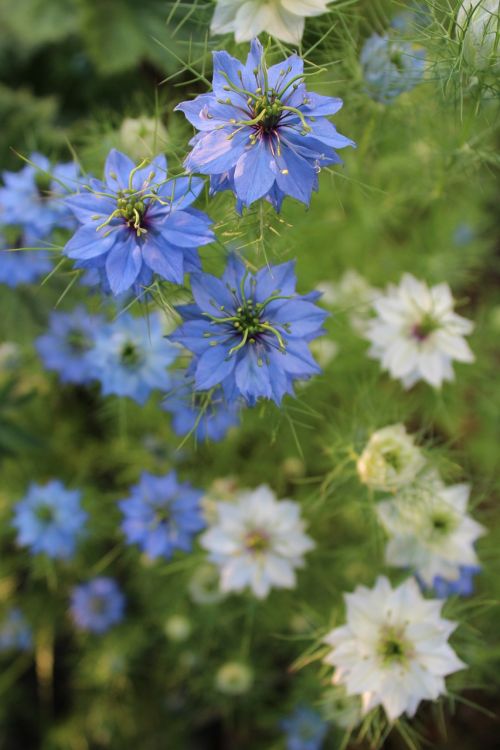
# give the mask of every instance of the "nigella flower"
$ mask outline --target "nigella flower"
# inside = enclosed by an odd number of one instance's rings
[[[195,535],[206,526],[200,506],[200,500],[204,493],[194,488],[187,482],[179,482],[174,471],[159,477],[144,471],[137,485],[131,488],[129,497],[118,503],[123,515],[122,529],[129,543],[137,545],[151,560],[160,557],[170,559],[176,549],[186,552],[191,550]]]
[[[320,750],[328,730],[328,725],[317,712],[306,706],[298,706],[293,713],[281,722],[281,726],[286,736],[286,750]]]
[[[437,389],[444,381],[453,381],[454,375],[451,364],[453,360],[466,363],[474,362],[474,356],[464,337],[472,332],[474,323],[454,313],[454,301],[449,287],[445,282],[430,288],[410,274],[404,274],[399,286],[389,285],[387,292],[374,301],[373,305],[377,316],[369,322],[365,335],[372,345],[368,355],[379,360],[383,369],[388,371],[392,377],[400,380],[406,389],[422,379]]]
[[[59,480],[53,480],[43,486],[33,483],[24,498],[15,506],[13,524],[18,533],[17,542],[22,546],[28,547],[32,554],[44,553],[51,558],[69,559],[74,555],[77,539],[87,519],[87,514],[81,507],[81,493],[77,490],[67,490]]]
[[[164,155],[157,156],[149,163],[146,159],[137,166],[126,156],[113,149],[108,156],[105,167],[105,182],[90,178],[88,190],[66,200],[81,225],[65,247],[65,253],[77,262],[78,267],[98,269],[104,274],[113,294],[117,295],[130,289],[136,292],[151,283],[154,273],[171,282],[182,283],[186,272],[200,268],[197,247],[213,242],[214,236],[210,229],[211,221],[205,214],[191,207],[204,186],[200,178],[167,179],[167,163]]]
[[[98,634],[102,634],[123,619],[125,606],[125,598],[118,585],[111,577],[97,577],[84,584],[75,587],[72,593],[70,611],[75,624],[82,630]]]
[[[100,316],[90,315],[83,306],[79,306],[69,313],[53,312],[50,316],[50,324],[48,332],[37,338],[36,347],[45,367],[58,372],[61,382],[83,384],[89,382],[92,378],[92,368],[88,353],[93,349],[95,336],[100,327],[104,325],[104,321]]]
[[[467,506],[471,487],[465,483],[446,487],[436,472],[431,471],[416,483],[400,489],[394,496],[376,504],[376,512],[379,520],[389,537],[385,555],[387,564],[399,567],[410,568],[427,587],[431,589],[437,576],[450,583],[459,582],[463,567],[477,567],[479,563],[473,544],[485,533],[486,529],[467,514]]]
[[[145,403],[153,389],[169,390],[171,377],[166,368],[173,362],[179,353],[178,348],[165,341],[161,316],[153,313],[146,318],[135,318],[127,313],[122,313],[112,322],[100,327],[95,336],[94,345],[88,356],[89,367],[93,377],[100,381],[103,395],[114,394],[120,396],[128,396],[141,404]]]
[[[184,164],[188,171],[210,175],[212,192],[231,188],[236,195],[239,206],[249,206],[260,198],[266,198],[279,210],[286,194],[308,205],[313,191],[318,189],[318,172],[322,166],[336,164],[341,161],[335,149],[356,145],[351,140],[339,134],[326,117],[337,113],[342,106],[342,100],[308,92],[304,82],[303,60],[295,55],[267,69],[262,46],[258,40],[254,40],[245,65],[222,50],[214,53],[213,92],[199,96],[192,101],[181,103],[178,107],[199,132],[191,141],[193,147]]]
[[[426,462],[421,450],[415,444],[414,436],[407,434],[404,424],[396,424],[387,426],[372,433],[368,442],[357,461],[357,469],[360,480],[369,487],[379,490],[395,490],[414,481]]]
[[[446,691],[444,677],[466,667],[446,641],[457,625],[441,617],[442,601],[424,599],[414,579],[410,579],[393,589],[387,578],[379,576],[373,590],[359,585],[353,593],[345,595],[347,614],[346,624],[331,631],[324,640],[333,649],[324,660],[335,668],[333,684],[345,685],[348,695],[361,695],[362,709],[364,715],[378,705],[382,705],[390,722],[394,721],[404,713],[412,717],[423,699],[435,700]]]
[[[373,34],[365,43],[362,50],[360,60],[367,91],[374,100],[383,103],[387,103],[402,93],[412,90],[423,78],[425,66],[425,50],[416,48],[408,42],[392,39],[387,35]]]
[[[35,245],[48,238],[54,228],[72,229],[75,224],[74,219],[64,202],[64,196],[70,191],[75,191],[79,186],[79,166],[74,162],[52,165],[46,157],[37,153],[32,153],[29,160],[34,164],[27,164],[18,172],[2,172],[4,186],[0,188],[0,222],[6,226],[15,226],[22,231],[22,245],[27,246]]]
[[[169,338],[193,352],[194,388],[203,392],[222,384],[226,398],[231,401],[240,396],[253,405],[259,397],[273,399],[278,405],[285,394],[293,392],[292,385],[295,379],[307,379],[320,371],[309,350],[308,343],[323,333],[322,325],[328,314],[313,303],[318,294],[302,296],[295,292],[296,279],[292,262],[264,268],[254,274],[249,273],[244,263],[231,255],[221,280],[207,273],[196,273],[191,275],[191,286],[196,304],[178,308],[185,321]]]
[[[10,287],[14,288],[21,284],[28,284],[37,280],[51,270],[52,265],[48,255],[45,251],[33,250],[27,250],[7,249],[8,246],[3,236],[0,233],[0,282]]]
[[[294,588],[296,584],[296,569],[304,566],[304,554],[314,548],[314,542],[305,532],[305,522],[300,518],[300,504],[289,500],[278,501],[269,487],[263,485],[254,490],[241,492],[234,502],[217,502],[215,510],[216,516],[209,528],[200,538],[201,546],[209,552],[209,558],[220,570],[220,587],[223,592],[241,591],[248,586],[259,599],[266,598],[272,588]]]
[[[169,393],[162,405],[165,410],[172,414],[172,428],[177,435],[184,436],[193,433],[198,441],[206,441],[211,440],[216,442],[222,440],[231,427],[238,425],[239,419],[240,404],[236,401],[227,401],[222,387],[215,387],[213,391],[201,392],[193,391],[192,382],[184,377],[175,380]]]
[[[14,650],[28,651],[32,646],[33,641],[32,636],[32,631],[23,614],[16,606],[8,610],[0,625],[0,652],[4,652]]]
[[[262,0],[216,0],[216,6],[210,29],[212,34],[234,33],[236,42],[249,41],[260,33],[265,32],[287,43],[298,44],[303,36],[305,22],[305,17],[319,16],[328,10],[327,5],[333,0],[271,0],[271,2],[262,2]]]

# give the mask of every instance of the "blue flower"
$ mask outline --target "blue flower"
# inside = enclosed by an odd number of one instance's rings
[[[95,336],[100,327],[104,324],[104,320],[99,316],[91,316],[82,305],[69,313],[53,312],[50,317],[50,324],[49,331],[36,340],[36,348],[46,368],[58,372],[61,382],[81,384],[88,383],[92,378],[92,368],[88,353],[93,349]]]
[[[230,428],[237,425],[239,421],[240,404],[236,402],[227,402],[222,388],[217,387],[211,392],[199,392],[193,391],[192,380],[186,376],[182,378],[177,378],[162,406],[168,412],[173,415],[172,426],[175,433],[180,436],[185,436],[193,432],[198,441],[219,441],[223,439]]]
[[[94,377],[100,381],[103,395],[114,394],[120,396],[128,396],[141,404],[145,403],[154,388],[168,390],[171,384],[171,377],[166,368],[175,360],[179,352],[178,348],[165,341],[163,334],[162,320],[159,314],[151,314],[147,318],[135,318],[127,313],[121,313],[114,321],[101,327],[96,334],[94,345],[88,356],[89,367]]]
[[[186,552],[191,551],[194,536],[206,526],[200,507],[201,491],[194,489],[187,481],[180,484],[174,471],[160,477],[144,472],[141,476],[138,484],[132,487],[130,497],[120,501],[119,505],[124,517],[122,528],[128,542],[137,545],[151,559],[163,557],[169,560],[176,549]]]
[[[221,280],[207,273],[196,273],[191,275],[191,286],[196,304],[180,307],[179,311],[185,322],[168,338],[183,345],[195,355],[192,367],[194,374],[194,388],[198,391],[207,391],[221,384],[227,401],[235,401],[241,396],[252,406],[258,398],[272,399],[279,405],[285,393],[293,393],[292,382],[297,379],[307,379],[320,371],[309,350],[308,343],[323,333],[322,325],[328,314],[313,303],[320,294],[298,295],[295,290],[296,281],[293,262],[264,268],[254,274],[249,273],[244,264],[232,255]]]
[[[320,750],[323,744],[324,739],[328,730],[328,724],[321,717],[318,713],[307,707],[300,706],[296,708],[292,714],[281,722],[281,726],[286,735],[286,750]]]
[[[453,234],[453,241],[456,246],[460,247],[465,246],[471,243],[476,237],[476,233],[474,229],[471,225],[464,222],[459,224],[456,228]]]
[[[27,651],[31,649],[32,645],[32,630],[21,611],[17,608],[10,608],[4,619],[0,624],[0,652],[15,650]]]
[[[203,179],[187,177],[167,180],[167,163],[164,156],[158,156],[149,163],[143,162],[137,167],[122,153],[112,150],[108,156],[105,167],[105,182],[90,178],[88,191],[71,197],[66,200],[81,225],[65,247],[65,253],[77,262],[77,268],[95,268],[102,273],[113,294],[117,295],[131,289],[137,294],[151,283],[154,273],[169,281],[182,284],[185,273],[200,268],[197,248],[213,241],[214,235],[210,229],[211,221],[205,214],[190,207],[203,188]]]
[[[81,507],[81,493],[77,490],[67,490],[59,480],[53,480],[43,486],[32,483],[24,498],[15,506],[13,524],[18,532],[17,542],[22,546],[29,547],[32,554],[44,553],[51,558],[70,559],[74,554],[78,536],[87,519],[87,514]]]
[[[6,250],[8,246],[4,238],[0,234],[0,282],[10,287],[14,288],[21,284],[26,284],[34,282],[50,271],[52,266],[47,252],[36,250]]]
[[[223,51],[214,52],[213,61],[213,91],[177,106],[199,133],[190,141],[193,147],[184,164],[188,171],[211,175],[211,191],[230,189],[236,194],[239,206],[249,206],[260,198],[267,198],[279,212],[284,196],[288,195],[309,206],[312,191],[318,189],[318,172],[321,167],[342,162],[335,149],[356,145],[351,140],[339,134],[327,117],[336,113],[342,106],[342,100],[308,92],[304,82],[303,60],[295,54],[267,69],[262,45],[255,39],[245,64]]]
[[[64,197],[68,192],[76,190],[79,185],[79,166],[75,163],[56,164],[52,168],[48,159],[41,154],[33,153],[30,157],[31,164],[26,165],[18,172],[3,172],[4,187],[0,188],[0,222],[6,226],[15,226],[22,231],[22,245],[27,247],[35,245],[48,238],[54,228],[72,229],[75,225],[75,220],[65,204]]]
[[[117,584],[113,579],[106,577],[97,577],[84,584],[74,587],[71,598],[71,614],[76,625],[83,630],[98,634],[103,633],[123,619],[125,606],[125,598]]]
[[[434,578],[432,587],[435,593],[438,598],[446,598],[453,595],[462,596],[471,596],[474,592],[474,576],[480,572],[480,567],[475,567],[464,566],[460,568],[460,576],[456,581],[451,581],[438,576]]]
[[[387,103],[402,93],[411,90],[419,83],[423,76],[425,67],[425,51],[421,49],[415,49],[413,45],[404,41],[391,40],[387,35],[381,36],[374,34],[364,43],[361,55],[361,64],[368,94],[376,101],[383,103]]]

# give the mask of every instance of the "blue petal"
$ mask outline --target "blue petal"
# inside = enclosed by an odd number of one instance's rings
[[[251,129],[246,127],[236,132],[235,127],[230,127],[201,134],[199,139],[185,161],[186,168],[190,171],[201,171],[206,174],[218,174],[232,169],[244,151]]]
[[[275,182],[277,169],[274,158],[265,140],[261,139],[253,146],[244,152],[235,165],[234,179],[235,189],[238,196],[247,207],[255,201],[267,194]]]
[[[203,353],[198,361],[195,376],[195,388],[198,390],[207,390],[219,384],[234,371],[235,361],[235,357],[227,357],[227,349],[223,346],[219,344],[211,347]]]
[[[234,308],[234,299],[227,287],[221,280],[211,274],[203,273],[195,273],[191,275],[191,285],[192,293],[196,302],[201,310],[218,317],[224,317],[231,313]],[[220,310],[221,306],[225,307],[223,311]]]
[[[163,278],[174,283],[182,284],[184,279],[184,262],[183,253],[181,249],[168,243],[162,238],[151,236],[144,244],[142,250],[142,256],[144,261],[150,269]]]
[[[142,263],[142,255],[141,250],[134,235],[130,235],[127,241],[123,243],[116,244],[109,254],[106,261],[106,272],[112,293],[117,295],[128,290],[133,284],[137,278],[141,269]]]
[[[116,241],[120,239],[119,232],[115,231],[104,238],[101,233],[97,232],[95,227],[90,225],[85,225],[78,228],[73,237],[69,240],[64,249],[64,253],[69,257],[73,259],[84,260],[95,258],[106,253],[112,248]]]
[[[127,189],[128,185],[130,172],[134,169],[134,164],[129,157],[113,148],[107,157],[105,165],[105,177],[107,184],[115,190]]]

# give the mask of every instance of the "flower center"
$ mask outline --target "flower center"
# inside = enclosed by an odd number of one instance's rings
[[[91,343],[88,338],[80,329],[75,328],[70,330],[67,335],[66,340],[68,346],[72,352],[76,353],[82,353],[90,349]]]
[[[40,171],[37,171],[35,175],[35,185],[40,199],[46,200],[50,192],[51,184],[51,179],[50,175]]]
[[[430,518],[431,536],[435,538],[443,538],[452,532],[456,526],[456,522],[453,516],[445,511],[435,511]]]
[[[128,189],[119,191],[117,199],[117,212],[125,221],[129,226],[135,230],[139,236],[147,231],[142,225],[147,206],[144,200],[142,193]]]
[[[434,318],[429,315],[425,315],[420,322],[414,325],[411,330],[411,336],[421,342],[425,341],[433,333],[439,328],[439,324]]]
[[[265,532],[259,529],[255,529],[248,532],[247,533],[244,538],[244,544],[247,551],[254,555],[257,555],[264,552],[269,549],[270,543],[269,535]]]
[[[268,132],[275,129],[279,122],[283,111],[283,105],[279,98],[271,91],[270,95],[266,94],[258,98],[253,104],[253,116],[256,120],[263,131]]]
[[[35,512],[36,516],[42,523],[47,524],[51,523],[55,519],[54,509],[46,503],[37,507]]]
[[[106,609],[106,603],[105,599],[101,596],[96,595],[91,598],[90,603],[90,609],[93,614],[97,615],[101,615],[105,613]]]
[[[142,362],[143,358],[142,354],[140,350],[134,343],[130,342],[126,342],[123,346],[120,353],[120,358],[121,364],[125,367],[129,369],[134,369],[138,367]]]
[[[396,664],[404,664],[407,660],[411,653],[411,649],[410,645],[405,639],[403,629],[392,626],[387,626],[383,631],[382,636],[379,642],[377,652],[384,666],[390,666]]]
[[[390,467],[396,472],[398,472],[401,470],[402,466],[401,454],[396,449],[392,449],[384,453],[383,456],[385,463]]]

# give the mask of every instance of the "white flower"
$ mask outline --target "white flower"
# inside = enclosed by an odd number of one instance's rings
[[[500,0],[463,0],[457,15],[457,36],[462,42],[463,55],[467,62],[479,70],[483,70],[492,64],[498,63],[500,48]]]
[[[393,590],[386,577],[379,577],[373,590],[359,585],[353,593],[345,595],[347,611],[347,624],[333,630],[326,636],[325,642],[334,649],[325,657],[325,662],[335,667],[332,683],[345,685],[348,695],[361,695],[363,715],[378,705],[382,705],[390,721],[394,721],[404,713],[413,717],[420,702],[425,699],[435,700],[445,692],[444,676],[466,667],[446,641],[457,625],[441,617],[442,601],[427,600],[422,596],[415,579],[409,579]]]
[[[380,361],[383,369],[388,371],[392,377],[401,380],[405,388],[409,388],[421,379],[438,389],[445,380],[453,380],[452,360],[469,363],[474,361],[474,356],[464,338],[474,329],[472,322],[456,314],[453,310],[454,301],[448,285],[444,282],[431,288],[410,274],[404,274],[399,286],[390,285],[386,294],[373,302],[377,317],[369,322],[365,336],[372,344],[368,355]]]
[[[338,346],[335,342],[330,340],[326,336],[322,336],[310,343],[311,351],[321,368],[325,368],[336,356],[338,352]]]
[[[358,334],[363,335],[366,329],[367,323],[372,313],[372,305],[376,298],[382,294],[378,288],[371,286],[367,280],[354,269],[348,269],[337,283],[323,282],[317,285],[317,289],[322,292],[322,301],[328,306],[347,313],[349,321],[352,327]]]
[[[265,31],[276,38],[288,43],[295,44],[300,42],[304,31],[305,17],[309,17],[321,15],[327,11],[327,5],[333,0],[217,0],[216,6],[211,25],[211,34],[217,34],[234,33],[236,42],[245,42]]]
[[[386,550],[386,563],[399,567],[410,567],[428,587],[432,586],[435,577],[439,576],[448,581],[459,580],[461,566],[477,566],[479,562],[473,545],[476,540],[485,533],[485,528],[467,515],[467,505],[471,487],[465,483],[446,487],[435,471],[414,485],[405,488],[393,498],[377,504],[376,509],[380,521],[390,537]]]
[[[277,501],[272,491],[264,485],[254,490],[240,493],[235,502],[217,502],[217,518],[211,527],[200,538],[201,545],[210,552],[209,560],[219,567],[221,577],[220,584],[223,592],[241,591],[248,586],[258,598],[266,598],[271,588],[293,588],[296,584],[295,569],[304,565],[303,554],[314,547],[312,539],[304,533],[304,524],[300,517],[300,505],[289,500]]]
[[[221,602],[225,595],[219,590],[219,576],[218,569],[213,565],[206,563],[195,570],[188,584],[188,591],[192,600],[197,604],[204,605],[209,605]]]
[[[251,688],[254,678],[253,672],[249,666],[241,662],[227,662],[220,667],[215,676],[215,686],[220,692],[231,695],[240,695],[246,693]]]
[[[380,490],[389,490],[398,488],[413,481],[426,462],[421,451],[415,444],[415,438],[407,433],[404,424],[394,424],[381,429],[373,433],[357,462],[357,470],[361,481],[370,487]]]

